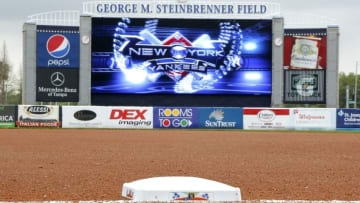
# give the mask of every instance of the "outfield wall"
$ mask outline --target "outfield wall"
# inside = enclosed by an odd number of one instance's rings
[[[234,129],[257,130],[317,130],[321,131],[346,130],[360,130],[360,109],[311,108],[251,108],[229,107],[170,107],[102,106],[65,106],[43,105],[21,105],[17,106],[0,106],[0,128],[24,128],[28,127],[35,128],[97,128],[120,129]]]

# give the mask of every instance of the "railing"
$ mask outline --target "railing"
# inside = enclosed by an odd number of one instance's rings
[[[35,14],[30,16],[28,16],[27,23],[34,23],[38,25],[45,25],[66,26],[79,26],[80,24],[80,11],[73,10],[69,11],[65,11],[59,10],[61,11],[53,11],[42,13]]]

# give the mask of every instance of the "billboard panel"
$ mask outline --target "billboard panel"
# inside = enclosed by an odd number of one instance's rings
[[[260,130],[283,129],[290,129],[291,127],[290,116],[290,109],[274,109],[266,108],[262,109],[254,108],[244,108],[243,111],[243,129]]]
[[[334,108],[294,108],[296,109],[291,109],[292,113],[291,118],[292,116],[293,125],[296,130],[335,130],[336,128],[336,109]]]
[[[13,128],[15,127],[16,117],[16,106],[0,106],[0,128]]]
[[[18,127],[59,127],[60,125],[59,114],[59,106],[41,105],[19,105],[18,108],[18,119],[16,123]]]
[[[308,69],[312,70],[317,69],[326,69],[327,45],[327,29],[286,29],[284,35],[284,69]]]
[[[105,128],[107,123],[109,119],[109,114],[108,107],[96,106],[63,106],[62,109],[62,127],[65,128]]]
[[[216,107],[212,108],[200,108],[199,111],[199,127],[202,128],[206,128],[227,129],[242,129],[243,127],[243,109],[241,108],[230,107],[226,108],[222,107]]]
[[[90,106],[64,106],[62,110],[63,123],[62,126],[64,128],[118,128],[141,129],[149,129],[153,128],[153,111],[152,107],[112,107]]]
[[[285,70],[284,75],[285,73],[284,84],[285,82],[284,89],[284,103],[326,103],[325,84],[326,86],[325,79],[325,70]]]
[[[42,101],[47,102],[51,101],[60,102],[79,102],[79,83],[77,78],[79,78],[79,73],[78,69],[58,68],[37,68],[36,93],[36,101]]]
[[[353,129],[360,128],[360,109],[337,109],[337,116],[336,127],[340,129]]]
[[[198,108],[188,107],[155,107],[154,110],[154,128],[198,128]]]
[[[229,94],[262,95],[271,95],[272,42],[272,20],[228,20],[192,19],[154,19],[134,18],[130,19],[104,18],[93,18],[92,23],[92,94]]]
[[[36,101],[48,102],[52,101],[57,102],[79,102],[79,45],[79,27],[42,26],[37,26],[37,60],[36,83]]]
[[[72,27],[50,26],[37,26],[37,51],[36,49],[37,60],[36,58],[37,67],[58,68],[79,68],[79,56],[80,52],[79,29],[78,27]]]

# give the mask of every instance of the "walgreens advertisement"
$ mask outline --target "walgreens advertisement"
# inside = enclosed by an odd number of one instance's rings
[[[70,106],[68,107],[63,107],[63,128],[112,128],[135,129],[153,129],[153,107],[110,107],[90,106],[86,107],[78,106]]]
[[[336,130],[336,109],[334,108],[296,108],[291,110],[292,112],[292,117],[293,125],[296,130]]]
[[[290,129],[291,126],[290,121],[290,109],[284,109],[256,108],[244,108],[243,111],[243,125],[244,129],[259,130],[282,129]]]

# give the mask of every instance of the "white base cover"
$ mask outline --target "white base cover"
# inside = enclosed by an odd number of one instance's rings
[[[154,177],[156,178],[151,178],[139,180],[132,182],[123,184],[122,195],[124,197],[136,201],[192,201],[196,200],[209,201],[241,201],[241,194],[240,189],[218,182],[201,178],[191,177]]]

